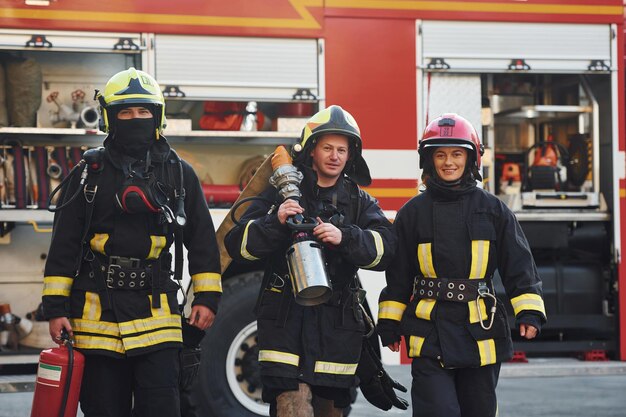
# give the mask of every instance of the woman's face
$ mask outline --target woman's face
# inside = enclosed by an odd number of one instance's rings
[[[438,175],[442,180],[451,182],[460,179],[465,171],[467,160],[467,149],[454,146],[456,147],[437,147],[433,153],[433,161],[435,169]]]

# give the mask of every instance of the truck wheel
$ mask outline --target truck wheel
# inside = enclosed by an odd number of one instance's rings
[[[252,272],[233,277],[224,282],[222,300],[214,323],[208,331],[202,342],[202,361],[195,394],[196,402],[200,407],[200,415],[218,417],[240,416],[244,417],[265,416],[269,415],[269,406],[261,401],[261,391],[262,391],[258,361],[257,332],[256,319],[253,312],[263,275],[261,272]]]

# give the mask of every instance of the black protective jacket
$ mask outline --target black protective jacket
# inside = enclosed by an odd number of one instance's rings
[[[234,227],[225,237],[226,248],[234,261],[249,261],[263,259],[267,262],[266,275],[270,281],[262,290],[262,300],[258,313],[260,361],[262,375],[298,379],[314,385],[352,387],[360,353],[364,328],[362,312],[358,306],[355,275],[359,268],[384,270],[394,255],[395,243],[390,224],[375,200],[346,177],[341,177],[333,188],[321,188],[317,186],[317,176],[311,168],[301,167],[305,177],[300,187],[302,194],[300,204],[305,210],[303,215],[314,218],[318,216],[324,221],[333,223],[342,231],[342,240],[339,246],[326,245],[323,252],[333,287],[333,297],[327,303],[312,307],[305,307],[295,304],[289,280],[286,258],[286,251],[292,243],[292,233],[288,227],[279,223],[277,209],[281,202],[275,188],[269,187],[260,195],[275,204],[254,202],[242,217],[240,226]]]
[[[415,291],[414,280],[437,283],[439,279],[481,279],[487,281],[490,293],[494,292],[491,279],[497,268],[516,315],[516,323],[530,324],[540,329],[545,318],[540,279],[527,241],[514,215],[498,198],[479,188],[470,187],[462,192],[446,192],[430,189],[413,198],[402,207],[396,218],[394,229],[398,237],[399,249],[395,260],[386,273],[387,285],[380,295],[378,328],[385,346],[399,340],[400,333],[405,336],[410,357],[429,357],[437,360],[445,367],[477,367],[508,360],[512,355],[512,340],[504,306],[498,302],[492,327],[487,331],[491,317],[490,309],[495,304],[492,297],[477,299],[477,292],[465,296],[462,302],[428,298],[428,284],[426,294]],[[443,293],[457,295],[446,288]]]
[[[171,279],[171,257],[169,251],[174,239],[174,226],[165,222],[162,215],[153,213],[127,214],[115,206],[115,194],[121,187],[130,166],[134,169],[142,169],[144,162],[132,160],[107,145],[104,157],[104,167],[97,180],[97,191],[91,220],[83,250],[81,244],[86,215],[86,201],[82,191],[75,200],[56,214],[53,236],[44,272],[43,306],[47,318],[69,317],[75,336],[75,346],[87,353],[94,352],[115,356],[132,355],[171,346],[182,346],[181,319],[177,298],[178,284]],[[219,256],[213,223],[197,177],[191,166],[182,160],[187,221],[183,231],[183,241],[188,251],[189,268],[195,295],[193,304],[202,304],[216,312],[221,294],[221,281]],[[140,259],[142,268],[160,272],[146,282],[146,290],[111,288],[105,285],[111,256]],[[173,188],[178,180],[179,170],[170,153],[170,146],[162,136],[151,149],[152,168],[158,177],[166,186],[173,202]],[[79,186],[76,174],[64,194],[65,199],[72,195]],[[154,293],[160,297],[161,307],[155,307],[151,301]]]

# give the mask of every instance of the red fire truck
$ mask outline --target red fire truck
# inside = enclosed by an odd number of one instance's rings
[[[99,145],[104,137],[96,132],[95,105],[88,97],[94,88],[101,88],[111,74],[132,65],[153,74],[167,95],[168,138],[197,171],[206,188],[214,220],[225,217],[219,187],[241,186],[242,169],[251,158],[270,153],[277,144],[293,144],[306,117],[329,104],[340,104],[356,117],[363,133],[365,153],[374,181],[368,190],[392,217],[404,202],[419,191],[417,140],[427,121],[446,111],[462,114],[477,127],[487,151],[483,160],[484,187],[500,197],[516,214],[529,239],[542,278],[549,321],[538,341],[516,341],[516,350],[534,354],[586,353],[626,361],[626,295],[618,289],[626,284],[626,270],[620,254],[626,211],[626,166],[624,132],[624,20],[621,0],[250,0],[173,2],[158,0],[87,2],[76,0],[4,0],[0,2],[0,61],[33,61],[41,68],[37,86],[43,99],[30,126],[9,121],[0,130],[0,150],[5,162],[21,149],[26,161],[42,146],[49,153],[62,146],[70,156],[76,148]],[[203,343],[204,356],[198,396],[207,415],[264,415],[256,358],[256,325],[252,310],[261,277],[260,266],[250,269],[233,264],[223,276],[224,298],[217,320]],[[51,216],[32,198],[19,207],[5,195],[0,210],[0,304],[10,304],[15,316],[23,316],[38,305]],[[219,130],[199,121],[214,109],[233,105],[245,106],[254,117],[252,128],[240,120],[234,130]],[[368,272],[362,276],[374,314],[384,275]],[[37,358],[27,347],[0,351],[0,363],[23,363]],[[386,351],[384,361],[398,364],[404,357]]]

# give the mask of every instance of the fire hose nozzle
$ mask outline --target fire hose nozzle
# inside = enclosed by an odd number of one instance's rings
[[[292,159],[288,153],[284,146],[278,146],[275,151],[271,160],[273,171],[273,173],[269,180],[270,184],[276,188],[284,201],[289,198],[298,199],[301,197],[301,193],[298,187],[303,178],[303,174],[292,165]]]

